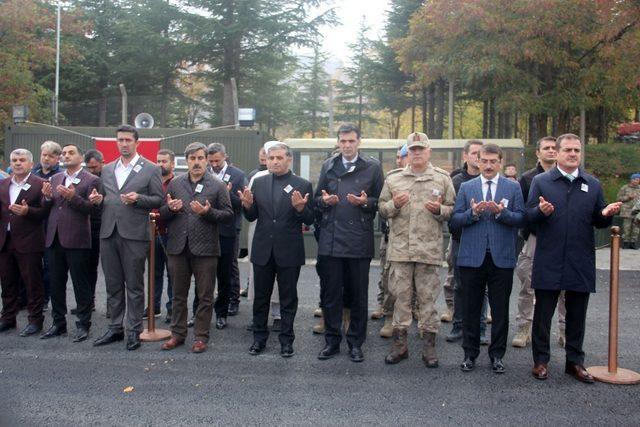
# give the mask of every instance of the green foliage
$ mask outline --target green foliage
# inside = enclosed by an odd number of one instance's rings
[[[326,103],[326,99],[329,91],[329,74],[323,69],[328,57],[325,53],[321,51],[320,46],[316,45],[313,49],[313,55],[305,59],[299,71],[296,79],[297,93],[296,109],[294,119],[295,129],[298,135],[310,134],[313,137],[327,135],[328,119],[328,107]]]
[[[585,153],[585,165],[587,172],[593,174],[601,181],[605,195],[605,199],[610,202],[615,200],[617,193],[621,186],[627,183],[631,174],[640,172],[640,144],[592,144],[586,146]],[[536,162],[535,150],[535,146],[525,146],[525,171],[535,166]]]

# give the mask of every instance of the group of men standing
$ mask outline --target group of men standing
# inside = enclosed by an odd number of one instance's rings
[[[61,148],[65,169],[46,180],[31,174],[33,158],[26,149],[11,152],[12,178],[0,182],[0,260],[3,306],[0,331],[15,328],[20,277],[28,290],[29,323],[21,335],[31,335],[42,330],[44,297],[42,255],[46,248],[50,271],[53,324],[42,337],[48,338],[66,333],[66,274],[71,274],[77,305],[76,342],[87,339],[95,291],[92,269],[98,245],[105,275],[110,321],[108,330],[93,343],[97,346],[123,340],[127,331],[127,350],[138,349],[145,314],[143,277],[150,237],[148,222],[150,212],[157,212],[159,229],[156,252],[166,257],[172,296],[167,306],[173,336],[161,348],[168,351],[185,343],[189,323],[187,299],[192,275],[195,279],[196,300],[193,307],[194,353],[206,351],[214,308],[217,329],[225,328],[227,316],[236,313],[240,283],[235,278],[241,215],[256,223],[250,256],[254,275],[253,342],[248,352],[255,356],[265,351],[269,334],[267,324],[270,301],[276,281],[281,308],[280,355],[293,357],[294,323],[298,305],[297,280],[305,262],[302,226],[316,223],[325,343],[317,358],[324,360],[337,356],[344,335],[352,362],[364,361],[362,347],[366,337],[369,266],[374,254],[374,219],[378,211],[388,224],[385,271],[389,282],[381,291],[394,342],[384,361],[395,364],[408,357],[407,331],[415,315],[423,341],[422,360],[431,369],[439,364],[435,344],[440,322],[435,305],[440,290],[439,269],[443,259],[443,228],[447,223],[452,235],[448,259],[453,268],[452,341],[461,338],[464,355],[461,370],[473,371],[484,337],[487,298],[493,318],[489,351],[492,371],[503,374],[508,331],[509,301],[515,267],[523,284],[519,299],[518,332],[512,345],[525,346],[532,334],[535,378],[546,379],[551,319],[562,291],[566,307],[566,371],[585,383],[593,381],[584,368],[582,344],[589,294],[595,291],[595,262],[592,227],[607,227],[622,203],[605,204],[599,182],[580,168],[582,142],[573,134],[538,141],[538,166],[522,175],[520,183],[500,175],[503,159],[501,147],[475,140],[465,144],[465,167],[453,178],[430,162],[431,149],[426,134],[412,132],[406,143],[406,165],[384,175],[379,161],[360,153],[361,131],[349,123],[338,128],[337,152],[323,163],[315,193],[310,182],[291,173],[292,149],[278,141],[265,146],[266,170],[255,175],[249,186],[243,172],[228,163],[224,145],[193,143],[186,147],[187,174],[173,176],[174,153],[161,149],[157,165],[139,156],[137,129],[123,124],[116,132],[120,157],[100,170],[101,156],[84,156],[88,171],[95,167],[99,177],[83,169],[81,148],[71,143]],[[526,244],[517,259],[518,230],[523,230]],[[153,310],[159,312],[162,285]],[[162,281],[164,263],[155,263]],[[348,319],[343,316],[345,306],[350,309]],[[101,227],[96,239],[96,217]],[[213,300],[217,276],[218,296]]]
[[[434,343],[439,324],[433,306],[438,294],[438,280],[429,267],[439,265],[442,259],[442,224],[448,221],[451,234],[448,261],[452,264],[454,288],[451,311],[446,320],[453,320],[453,328],[446,340],[453,341],[461,338],[465,358],[459,367],[466,372],[474,370],[484,332],[487,295],[493,319],[489,349],[492,370],[498,374],[506,372],[503,360],[507,344],[510,295],[515,267],[522,284],[518,307],[518,331],[512,345],[523,348],[533,338],[533,377],[543,380],[548,377],[549,347],[551,322],[559,297],[563,294],[562,313],[566,303],[566,326],[562,315],[561,341],[566,351],[565,371],[582,382],[594,382],[584,367],[583,341],[589,294],[595,291],[595,260],[593,227],[607,227],[620,208],[621,202],[605,205],[600,182],[580,168],[582,144],[576,135],[566,134],[556,138],[546,137],[537,142],[537,167],[524,173],[518,183],[499,174],[503,159],[502,150],[496,145],[473,140],[465,144],[465,165],[452,179],[443,171],[428,164],[429,148],[426,135],[416,133],[407,137],[408,165],[388,173],[380,199],[380,215],[387,219],[389,229],[384,272],[388,269],[388,291],[393,301],[393,343],[385,361],[396,364],[408,356],[406,328],[411,324],[412,294],[416,297],[418,312],[418,327],[424,339],[422,357],[427,367],[437,367],[438,361]],[[517,253],[519,229],[527,242],[518,258]],[[390,300],[384,296],[378,300],[383,303]]]

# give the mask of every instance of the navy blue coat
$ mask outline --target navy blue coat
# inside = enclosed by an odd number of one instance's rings
[[[524,203],[521,190],[519,185],[501,176],[499,178],[497,190],[494,197],[497,204],[506,199],[505,208],[498,217],[489,212],[476,216],[472,215],[471,200],[479,201],[483,200],[481,178],[479,176],[462,184],[458,193],[450,225],[453,231],[461,234],[459,250],[457,258],[457,265],[463,267],[481,267],[489,249],[493,262],[499,268],[511,269],[515,267],[517,259],[516,247],[518,228],[523,226],[525,222]]]
[[[315,195],[315,204],[321,215],[318,248],[319,255],[350,258],[374,258],[374,220],[377,210],[378,200],[384,181],[384,176],[378,160],[360,153],[355,164],[355,169],[351,172],[346,171],[343,165],[341,155],[337,155],[325,161],[321,169],[318,185]],[[359,196],[364,190],[368,197],[367,206],[354,206],[346,199],[349,193]],[[334,206],[326,206],[322,200],[322,189],[331,194],[338,194],[339,202]]]
[[[533,289],[552,290],[565,290],[581,292],[595,292],[595,256],[594,227],[603,228],[611,224],[613,218],[602,216],[601,211],[606,207],[600,182],[595,178],[580,169],[578,178],[570,183],[555,166],[547,172],[535,176],[532,182],[527,203],[527,219],[536,226],[537,241],[532,270],[532,285]],[[553,204],[554,211],[548,218],[538,208],[540,195]]]

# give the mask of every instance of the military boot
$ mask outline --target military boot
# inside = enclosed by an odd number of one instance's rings
[[[426,331],[423,346],[422,359],[425,364],[429,368],[434,368],[438,367],[438,359],[435,347],[436,333]]]
[[[393,327],[393,323],[392,316],[386,316],[385,318],[383,327],[380,330],[380,336],[384,338],[391,338],[393,335],[394,330]]]
[[[407,333],[407,329],[394,328],[393,331],[393,341],[390,353],[385,357],[385,363],[390,364],[395,364],[408,357]]]
[[[526,347],[531,340],[531,324],[527,324],[520,327],[512,341],[512,346],[520,348]]]
[[[385,316],[384,312],[384,308],[382,306],[378,306],[378,308],[374,311],[372,312],[371,317],[372,320],[376,320],[381,319]]]
[[[312,330],[313,334],[324,334],[325,332],[325,324],[324,319],[325,318],[321,317],[318,323],[312,327]]]

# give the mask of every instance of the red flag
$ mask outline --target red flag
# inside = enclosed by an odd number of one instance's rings
[[[115,160],[120,156],[115,138],[95,138],[95,148],[103,153],[105,164]],[[160,148],[160,139],[148,138],[140,138],[137,150],[138,154],[144,157],[150,161],[156,164],[157,153]]]

